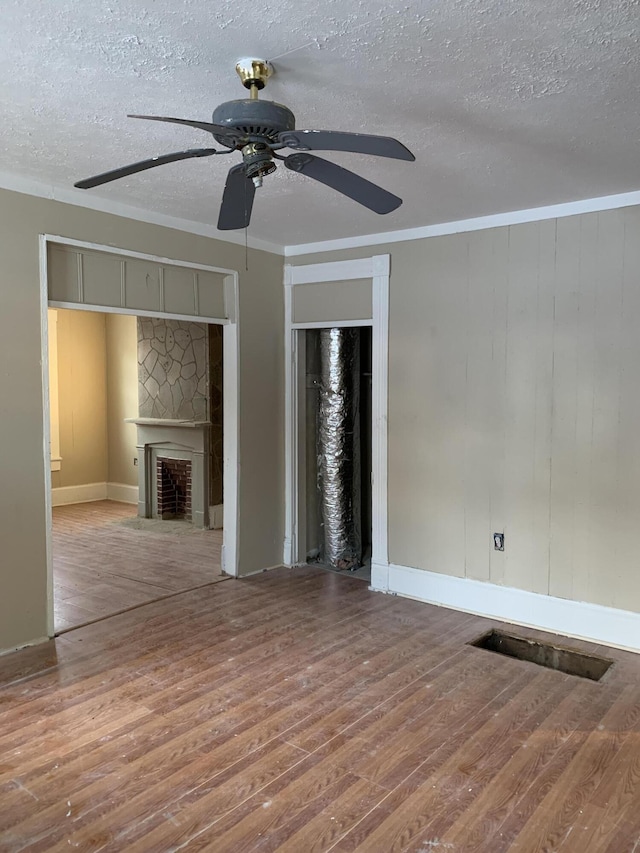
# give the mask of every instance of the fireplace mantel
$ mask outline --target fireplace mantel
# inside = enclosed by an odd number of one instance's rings
[[[197,421],[176,419],[152,418],[147,417],[143,418],[125,418],[125,423],[132,423],[138,426],[148,426],[186,428],[199,428],[208,427],[212,425],[210,421]]]
[[[127,418],[126,422],[135,424],[137,429],[137,443],[139,474],[139,492],[138,513],[140,517],[157,517],[157,457],[173,459],[188,459],[191,463],[192,522],[196,527],[209,528],[209,483],[210,421],[139,417]]]

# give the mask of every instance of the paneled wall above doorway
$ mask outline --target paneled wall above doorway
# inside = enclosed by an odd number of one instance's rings
[[[213,318],[222,319],[226,317],[225,302],[224,272],[179,265],[172,261],[112,253],[60,243],[50,243],[48,247],[48,267],[50,274],[49,298],[52,303],[100,305],[102,309],[128,309],[142,315],[153,316],[166,313],[175,316]]]

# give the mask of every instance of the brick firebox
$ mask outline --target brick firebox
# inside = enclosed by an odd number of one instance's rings
[[[192,489],[191,462],[187,460],[162,457],[158,456],[156,460],[156,479],[158,516],[163,519],[180,519],[191,520],[192,514]]]

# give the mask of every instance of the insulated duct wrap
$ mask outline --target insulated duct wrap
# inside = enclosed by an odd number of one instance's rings
[[[361,514],[361,461],[360,457],[359,394],[360,350],[359,330],[355,328],[320,329],[320,378],[318,424],[318,468],[322,530],[322,546],[321,559],[332,568],[354,570],[361,565],[362,553]]]

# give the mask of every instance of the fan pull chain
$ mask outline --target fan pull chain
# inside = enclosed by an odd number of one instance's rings
[[[248,271],[248,232],[247,209],[247,183],[246,178],[243,184],[244,190],[245,225],[245,271]]]

